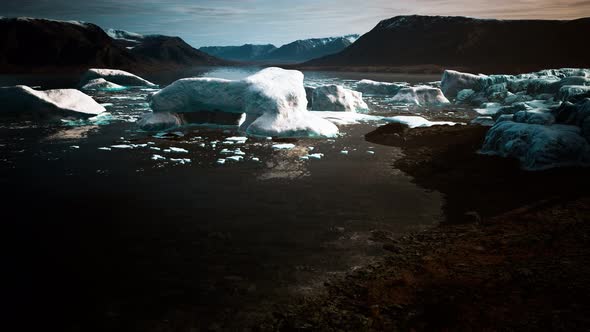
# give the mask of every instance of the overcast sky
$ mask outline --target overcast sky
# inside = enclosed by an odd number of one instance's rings
[[[590,16],[590,0],[415,0],[411,1],[387,0],[169,0],[0,0],[0,16],[24,16],[83,21],[95,23],[104,28],[117,28],[146,34],[155,33],[180,36],[195,47],[211,45],[238,45],[246,43],[272,43],[278,46],[297,39],[342,35],[352,33],[366,33],[381,20],[398,15],[414,14],[441,15],[456,15],[491,18],[531,18],[568,19]]]

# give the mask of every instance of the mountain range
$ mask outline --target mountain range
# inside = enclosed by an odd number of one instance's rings
[[[240,46],[217,46],[201,47],[200,50],[217,57],[228,60],[245,62],[266,63],[294,63],[307,61],[316,58],[340,52],[353,43],[359,38],[359,35],[354,34],[338,37],[304,39],[295,41],[284,45],[278,48],[271,44],[259,45],[247,44]]]
[[[179,37],[157,36],[143,36],[120,31],[117,39],[113,38],[97,25],[75,21],[63,21],[29,18],[0,18],[0,72],[33,72],[75,70],[83,70],[91,67],[114,68],[128,70],[156,70],[189,66],[214,65],[226,65],[230,63],[193,48]]]
[[[547,68],[568,67],[590,67],[590,44],[586,40],[590,34],[590,17],[567,21],[551,20],[502,20],[439,16],[414,16],[398,16],[382,21],[369,32],[360,37],[357,41],[337,54],[329,55],[306,62],[301,67],[314,68],[350,69],[355,68],[382,68],[390,67],[395,69],[406,68],[452,68],[476,71],[499,72],[523,72]]]

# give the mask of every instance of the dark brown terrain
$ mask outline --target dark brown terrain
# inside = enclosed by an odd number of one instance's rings
[[[395,239],[391,234],[375,231],[373,241],[382,242],[390,254],[380,262],[361,269],[342,279],[331,280],[316,294],[300,299],[300,303],[280,308],[264,328],[281,330],[372,331],[394,330],[407,331],[473,331],[528,330],[584,331],[590,326],[587,314],[590,309],[590,219],[590,195],[584,169],[567,169],[532,173],[518,170],[516,162],[476,154],[487,128],[471,126],[418,128],[411,130],[397,124],[389,124],[367,135],[367,140],[377,143],[403,147],[405,156],[393,165],[413,176],[420,185],[443,192],[447,198],[445,209],[447,221],[436,228]]]
[[[380,22],[374,29],[362,36],[352,45],[339,53],[312,60],[301,65],[305,68],[324,68],[334,70],[348,70],[356,68],[379,67],[388,68],[395,67],[402,68],[406,67],[415,68],[444,67],[448,69],[457,69],[490,73],[520,73],[548,68],[571,67],[589,67],[590,60],[587,56],[590,46],[582,41],[590,32],[590,17],[569,21],[529,20],[496,20],[459,17],[423,16],[398,16]]]

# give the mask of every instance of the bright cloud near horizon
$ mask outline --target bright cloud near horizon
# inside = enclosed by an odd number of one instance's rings
[[[94,23],[104,28],[116,28],[146,34],[161,34],[179,36],[195,47],[215,45],[239,45],[247,43],[263,44],[270,43],[278,46],[299,39],[334,36],[356,33],[362,34],[373,28],[380,20],[399,15],[419,14],[424,15],[455,15],[488,18],[519,19],[570,19],[590,16],[590,0],[495,0],[418,0],[410,1],[388,0],[231,0],[93,0],[87,2],[67,0],[0,0],[0,15],[5,17],[22,16],[68,20],[79,20]]]

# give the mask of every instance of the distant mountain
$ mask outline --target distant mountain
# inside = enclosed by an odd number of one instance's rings
[[[537,69],[568,66],[579,67],[590,67],[590,44],[585,41],[590,34],[590,18],[567,21],[533,20],[496,20],[459,17],[421,16],[398,16],[380,22],[374,29],[361,37],[353,44],[339,53],[312,60],[304,64],[305,67],[332,67],[336,68],[365,67],[388,67],[427,66],[452,67],[485,71],[518,71],[523,72]]]
[[[28,18],[0,18],[0,72],[32,72],[45,71],[82,70],[93,67],[111,68],[129,70],[148,70],[203,65],[221,65],[229,63],[192,48],[178,37],[150,36],[111,31],[118,39],[114,39],[99,27],[91,23]]]
[[[200,50],[223,59],[248,62],[270,62],[293,63],[301,62],[331,54],[338,53],[353,43],[360,35],[348,35],[340,37],[320,38],[300,40],[287,44],[277,48],[273,45],[256,45],[248,44],[241,46],[224,46],[202,47]]]
[[[325,38],[321,38],[300,40],[284,45],[268,54],[263,58],[266,60],[285,62],[301,62],[328,55],[337,53],[345,49],[356,41],[359,37],[359,35],[346,35],[348,36]]]
[[[223,46],[201,47],[199,50],[209,54],[223,59],[237,61],[255,61],[258,59],[262,58],[267,54],[277,49],[276,46],[270,44],[262,45],[246,44],[241,46]]]

